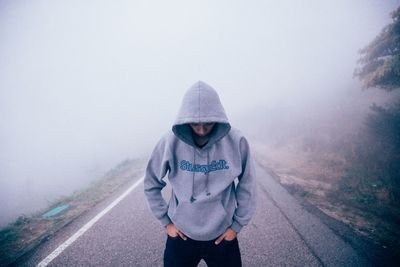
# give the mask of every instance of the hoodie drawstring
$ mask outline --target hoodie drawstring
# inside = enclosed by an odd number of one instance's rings
[[[194,181],[195,173],[193,170],[192,175],[192,194],[190,200],[191,204],[192,203],[196,200],[194,196]],[[195,149],[193,146],[193,165],[194,167],[196,163],[195,156],[196,158],[195,153]]]
[[[193,170],[192,175],[192,194],[190,200],[191,204],[192,203],[197,200],[196,199],[194,196],[194,181],[195,173]],[[205,188],[206,194],[207,196],[211,195],[208,188],[209,176],[209,170],[206,170],[206,174]],[[194,146],[193,148],[193,166],[197,165],[196,164],[196,152]],[[207,150],[207,169],[209,165],[209,150]]]
[[[206,195],[208,196],[210,195],[210,191],[209,193],[208,188],[209,174],[209,170],[207,170],[206,176],[206,180],[205,187],[206,185],[205,191],[206,189]],[[207,169],[209,165],[209,150],[207,150]]]

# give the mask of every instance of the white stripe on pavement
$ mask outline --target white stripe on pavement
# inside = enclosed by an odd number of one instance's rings
[[[87,223],[74,234],[58,247],[50,254],[37,265],[38,267],[42,267],[46,266],[53,260],[58,256],[69,246],[81,236],[89,229],[102,217],[107,213],[121,201],[144,180],[144,177],[142,177],[121,195],[110,204]]]

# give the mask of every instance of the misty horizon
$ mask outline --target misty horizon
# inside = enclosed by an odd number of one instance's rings
[[[386,93],[373,90],[362,91],[360,83],[353,77],[360,49],[366,46],[390,20],[390,14],[396,6],[396,1],[361,1],[308,2],[308,6],[287,1],[250,3],[221,1],[189,2],[185,1],[159,2],[127,1],[107,2],[0,1],[0,58],[0,146],[0,209],[1,215],[0,226],[4,226],[21,214],[28,214],[44,208],[58,198],[83,188],[125,159],[147,156],[161,136],[170,130],[185,91],[198,80],[208,83],[217,90],[232,125],[256,139],[263,139],[258,135],[273,132],[275,127],[305,127],[303,121],[309,121],[311,129],[327,123],[326,117],[336,121],[336,114],[350,114],[355,125],[359,125],[371,102],[387,101]]]

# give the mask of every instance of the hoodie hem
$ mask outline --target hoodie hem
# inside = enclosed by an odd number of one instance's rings
[[[165,216],[160,219],[159,219],[163,227],[165,227],[169,224],[172,223],[172,222],[168,216],[169,215],[165,215]]]
[[[232,225],[229,227],[237,233],[239,233],[243,227],[243,226],[238,223],[237,221],[233,221]]]

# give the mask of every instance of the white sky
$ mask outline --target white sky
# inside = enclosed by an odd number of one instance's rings
[[[0,215],[0,225],[21,213],[31,210],[85,185],[125,158],[139,156],[150,152],[154,144],[171,126],[185,90],[198,80],[203,80],[216,88],[234,126],[240,126],[243,118],[256,107],[307,104],[328,99],[344,88],[358,84],[352,78],[359,51],[390,21],[389,13],[398,5],[397,1],[366,0],[346,1],[169,1],[62,1],[0,0]]]

